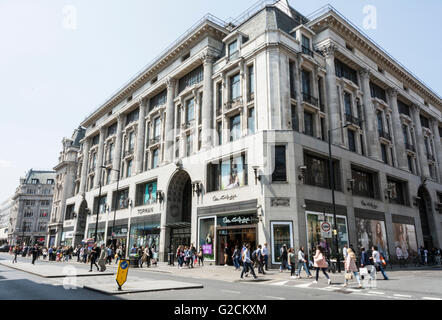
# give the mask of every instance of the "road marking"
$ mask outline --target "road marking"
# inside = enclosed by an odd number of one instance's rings
[[[410,295],[394,294],[393,296],[398,297],[408,298],[412,298],[412,296]]]
[[[264,296],[264,297],[272,299],[285,300],[286,300],[286,298],[271,296]]]
[[[293,287],[302,288],[309,288],[312,283],[306,283],[302,284],[296,285]]]
[[[222,289],[221,291],[228,293],[239,294],[241,293],[239,291],[235,291]]]
[[[271,285],[281,286],[284,285],[290,281],[283,281],[281,282],[271,283]]]
[[[421,299],[430,300],[442,300],[441,298],[429,297],[424,297]]]
[[[380,295],[384,295],[386,293],[374,291],[369,291],[368,293]]]

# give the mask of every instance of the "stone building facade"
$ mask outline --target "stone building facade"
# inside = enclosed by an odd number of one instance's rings
[[[78,159],[77,155],[80,149],[80,142],[84,137],[85,129],[79,127],[74,132],[71,138],[64,138],[62,142],[63,148],[58,160],[58,164],[54,168],[56,176],[50,221],[48,227],[49,235],[47,239],[47,246],[72,245],[73,233],[73,227],[68,225],[64,228],[64,220],[70,221],[74,217],[72,216],[73,210],[66,210],[66,199],[70,198],[74,196],[74,182],[77,176]]]
[[[13,201],[9,198],[1,203],[0,204],[0,244],[7,243],[8,243],[8,233],[9,225],[11,217],[11,213],[13,205]]]
[[[24,178],[20,178],[20,184],[12,197],[13,204],[11,213],[10,226],[8,233],[11,245],[19,244],[31,245],[37,243],[43,246],[46,242],[49,219],[51,211],[53,193],[55,182],[55,172],[51,171],[39,171],[31,169]]]
[[[351,244],[355,247],[379,245],[386,256],[394,254],[396,245],[414,255],[418,245],[442,247],[442,219],[440,205],[442,193],[441,98],[332,8],[326,7],[314,16],[307,18],[288,5],[287,1],[266,3],[229,24],[208,15],[80,124],[86,131],[78,153],[77,179],[73,182],[74,196],[66,200],[66,207],[73,212],[63,227],[73,226],[75,245],[86,239],[125,245],[151,245],[163,260],[181,244],[194,244],[203,249],[206,259],[223,265],[223,251],[246,241],[253,245],[268,243],[272,264],[278,265],[281,245],[311,248],[319,243],[333,253],[331,187],[334,179],[339,245]],[[333,179],[329,176],[328,147],[331,140]]]

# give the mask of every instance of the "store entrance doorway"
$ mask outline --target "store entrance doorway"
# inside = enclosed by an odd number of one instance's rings
[[[249,243],[252,251],[255,250],[257,245],[256,240],[256,226],[249,227],[245,228],[241,226],[233,226],[231,227],[217,228],[217,246],[216,265],[225,265],[225,258],[224,254],[227,253],[227,265],[233,265],[232,255],[236,245],[241,250],[242,246],[245,242]]]

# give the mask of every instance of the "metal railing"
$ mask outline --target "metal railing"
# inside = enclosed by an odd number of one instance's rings
[[[313,51],[308,48],[304,46],[302,46],[302,53],[308,55],[312,57],[314,57],[314,55]]]
[[[349,114],[345,114],[345,117],[346,121],[359,126],[360,122],[360,120],[356,117],[352,116],[354,115]]]
[[[311,95],[306,93],[302,93],[303,101],[308,103],[314,106],[318,107],[318,102],[319,102],[318,98],[316,98],[312,96]]]
[[[386,139],[390,141],[391,141],[391,135],[388,133],[382,130],[380,131],[379,132],[379,137]]]
[[[125,150],[124,153],[123,158],[124,156],[124,158],[129,156],[133,154],[134,153],[134,149],[133,148],[131,149]]]
[[[416,150],[414,146],[408,143],[405,143],[405,145],[406,149],[412,151],[412,152],[416,152]]]

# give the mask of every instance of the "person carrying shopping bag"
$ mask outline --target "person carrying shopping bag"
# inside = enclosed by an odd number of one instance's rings
[[[328,285],[332,284],[331,283],[331,280],[328,275],[326,271],[328,267],[328,264],[325,258],[324,249],[320,246],[319,245],[316,249],[316,253],[314,257],[314,267],[316,267],[316,280],[312,282],[316,284],[318,283],[320,269],[328,280]]]
[[[354,252],[350,247],[347,251],[347,257],[345,260],[345,272],[346,270],[345,277],[345,282],[344,287],[348,287],[348,280],[352,280],[352,273],[356,279],[358,283],[358,288],[362,288],[362,286],[358,270],[356,263],[356,256]]]

